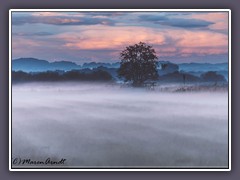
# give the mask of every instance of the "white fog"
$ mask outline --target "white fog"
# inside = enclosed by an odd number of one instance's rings
[[[13,85],[12,90],[12,157],[29,158],[33,160],[43,160],[49,157],[56,159],[66,158],[65,166],[88,167],[140,167],[152,166],[165,167],[228,167],[228,92],[196,92],[170,93],[134,88],[124,88],[103,84],[45,83],[27,83]]]

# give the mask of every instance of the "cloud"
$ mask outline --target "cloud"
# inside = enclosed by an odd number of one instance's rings
[[[55,17],[57,16],[64,17],[62,16],[67,17],[72,16],[77,17],[81,17],[86,16],[82,13],[72,12],[33,12],[29,15],[34,16],[38,16],[51,17]]]
[[[200,31],[181,30],[177,29],[179,30],[172,30],[167,32],[166,36],[171,37],[168,39],[170,39],[169,43],[166,43],[166,46],[172,47],[176,47],[176,51],[173,56],[192,56],[193,54],[198,55],[209,55],[216,54],[214,55],[228,53],[228,36],[224,34],[208,31]]]
[[[228,12],[218,12],[214,13],[212,12],[210,13],[196,13],[191,15],[192,18],[201,19],[203,20],[208,19],[208,21],[214,22],[219,21],[224,21],[228,20]]]
[[[41,32],[27,33],[22,33],[18,32],[20,33],[12,33],[13,36],[47,36],[54,35],[54,33],[46,32]]]
[[[213,22],[214,22],[213,24],[209,26],[209,29],[221,31],[227,32],[228,30],[228,12],[217,12],[215,13],[204,13],[206,14],[200,13],[194,14],[190,17],[200,19],[204,20],[202,19],[208,19],[208,21]]]
[[[185,31],[180,33],[182,34],[178,36],[181,38],[178,42],[177,42],[180,46],[193,48],[194,47],[223,47],[221,46],[227,47],[228,45],[228,36],[219,33],[215,33],[206,31],[199,31],[193,32],[189,31]]]
[[[110,27],[106,28],[102,26],[97,26],[93,29],[90,29],[83,31],[80,33],[64,33],[60,34],[56,37],[61,39],[65,41],[65,46],[69,48],[76,49],[112,49],[117,49],[122,48],[128,44],[133,44],[137,43],[141,41],[147,42],[153,44],[163,44],[164,42],[164,38],[162,34],[161,33],[157,33],[153,30],[149,28],[131,27]]]
[[[141,19],[139,20],[154,22],[152,23],[158,24],[170,26],[184,28],[199,28],[206,27],[215,23],[204,20],[200,19],[180,18],[175,18],[171,17],[168,15],[142,15],[138,17]]]
[[[214,24],[214,23],[203,20],[193,19],[176,18],[173,18],[169,19],[165,21],[159,22],[155,22],[163,25],[173,26],[173,27],[190,28],[199,28],[206,27],[210,25]]]
[[[12,19],[12,25],[34,24],[37,23],[47,24],[56,25],[95,25],[99,24],[106,25],[114,25],[114,21],[109,19],[103,18],[94,18],[84,17],[66,16],[46,16],[48,15],[38,16],[34,15],[32,16],[14,16]]]
[[[108,26],[96,25],[94,28],[90,27],[85,27],[84,30],[71,32],[69,31],[48,36],[42,36],[42,38],[37,38],[37,36],[24,35],[13,37],[13,54],[16,56],[22,50],[21,54],[27,53],[28,57],[30,52],[34,54],[40,54],[43,52],[47,52],[55,54],[51,56],[66,56],[71,57],[76,56],[75,58],[83,56],[80,52],[84,52],[85,57],[91,57],[91,59],[114,59],[112,58],[118,59],[118,53],[127,46],[137,43],[141,41],[153,46],[159,57],[168,57],[172,56],[179,57],[188,57],[193,55],[214,55],[228,53],[228,36],[225,34],[208,31],[192,31],[184,29],[166,29],[160,30],[155,28],[143,27],[124,27]],[[28,48],[28,52],[24,49]]]
[[[130,13],[128,12],[107,12],[101,11],[103,12],[85,12],[85,15],[89,15],[95,17],[100,17],[98,16],[102,17],[100,16],[105,17],[113,17],[124,16]],[[81,13],[83,12],[78,12]]]
[[[166,16],[162,15],[141,15],[138,17],[142,20],[147,21],[151,21],[156,22],[164,20],[168,20],[168,18]]]
[[[204,55],[209,54],[220,54],[228,52],[228,36],[220,33],[216,33],[207,31],[200,31],[179,30],[175,29],[161,30],[149,28],[139,27],[105,27],[97,26],[93,29],[86,30],[80,33],[63,33],[56,36],[56,38],[61,39],[63,45],[66,49],[73,50],[111,50],[119,52],[125,47],[129,45],[137,43],[141,41],[145,42],[154,46],[154,47],[160,56],[189,56],[193,54]]]
[[[89,14],[74,12],[74,14],[67,13],[59,14],[59,12],[54,13],[43,12],[28,16],[25,13],[20,16],[13,16],[13,23],[18,24],[26,24],[23,26],[13,26],[13,56],[16,57],[37,57],[45,59],[49,59],[48,57],[55,59],[76,60],[89,59],[97,61],[106,61],[112,59],[118,60],[120,51],[124,49],[125,47],[142,41],[153,46],[160,58],[164,58],[177,57],[181,58],[199,56],[199,57],[226,54],[228,53],[228,33],[221,33],[227,23],[225,14],[213,13],[198,13],[182,14],[178,18],[177,14],[159,13],[136,13],[132,14],[126,13],[126,16],[113,19],[111,13],[105,15],[99,12]],[[46,26],[49,24],[57,25],[59,26]],[[66,26],[68,25],[80,25],[78,26]],[[108,16],[112,18],[106,18]]]

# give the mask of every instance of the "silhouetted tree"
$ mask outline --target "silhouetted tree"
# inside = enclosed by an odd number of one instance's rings
[[[217,74],[217,72],[212,71],[208,71],[210,72],[207,72],[201,75],[201,77],[204,81],[209,82],[217,82],[215,83],[220,82],[225,82],[226,80],[223,75]]]
[[[183,74],[183,78],[184,86],[186,81],[186,76],[187,75]]]
[[[161,64],[162,71],[163,70],[165,70],[168,65],[166,64]]]
[[[157,58],[155,50],[150,46],[145,43],[141,42],[140,43],[130,46],[126,47],[120,54],[121,61],[119,70],[118,71],[118,75],[125,78],[125,81],[131,81],[134,87],[135,86],[142,86],[145,80],[155,80],[158,78],[157,67]]]

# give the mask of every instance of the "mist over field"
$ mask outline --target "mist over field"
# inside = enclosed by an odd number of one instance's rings
[[[147,166],[170,167],[228,167],[228,92],[186,92],[180,93],[152,91],[141,88],[122,88],[116,85],[103,84],[69,83],[32,83],[14,84],[12,88],[12,157],[23,158],[30,158],[34,160],[44,160],[49,157],[56,160],[66,159],[65,166],[110,167],[120,166],[127,167]]]

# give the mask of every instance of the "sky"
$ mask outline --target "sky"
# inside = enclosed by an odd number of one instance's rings
[[[80,64],[87,62],[115,62],[120,61],[120,52],[126,47],[140,42],[144,42],[153,47],[156,51],[159,60],[164,60],[176,63],[186,63],[191,62],[206,63],[217,63],[228,62],[228,12],[120,12],[116,11],[100,12],[56,12],[12,12],[12,59],[26,57],[30,57],[47,60],[50,62],[57,61],[71,61]]]

